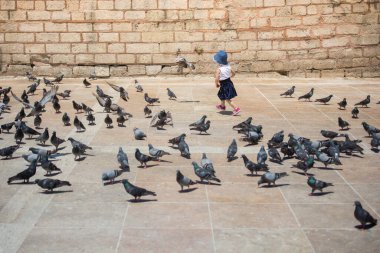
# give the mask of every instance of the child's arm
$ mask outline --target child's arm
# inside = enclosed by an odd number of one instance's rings
[[[220,72],[219,67],[216,71],[214,77],[215,75],[215,83],[216,87],[220,87],[220,79],[219,81],[220,77]]]
[[[234,77],[235,75],[235,71],[231,69],[231,77]]]

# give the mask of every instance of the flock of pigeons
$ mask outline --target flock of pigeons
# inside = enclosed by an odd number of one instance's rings
[[[60,113],[60,100],[70,99],[70,90],[58,91],[59,85],[62,81],[64,76],[60,75],[53,80],[42,78],[45,85],[41,99],[30,104],[29,97],[34,95],[41,81],[28,72],[27,79],[33,82],[19,97],[13,93],[11,87],[5,88],[0,87],[0,114],[10,112],[10,95],[23,106],[12,122],[7,123],[1,122],[1,132],[10,134],[13,127],[15,127],[14,137],[16,144],[0,149],[0,156],[11,159],[14,152],[19,149],[25,136],[33,138],[44,147],[49,140],[56,149],[50,150],[41,148],[29,147],[30,154],[21,155],[29,163],[28,167],[14,176],[8,179],[8,184],[17,181],[28,182],[35,174],[38,166],[45,170],[50,177],[62,172],[50,159],[60,155],[60,145],[67,140],[58,137],[54,130],[50,136],[48,127],[41,132],[37,131],[40,127],[47,103],[52,103],[55,113]],[[351,140],[347,134],[343,134],[329,130],[321,130],[321,135],[327,139],[319,140],[314,140],[288,133],[288,140],[284,141],[284,130],[274,134],[267,144],[267,150],[262,144],[257,156],[257,162],[253,162],[245,154],[241,155],[244,165],[252,175],[263,172],[258,181],[258,185],[276,186],[276,181],[283,177],[288,176],[287,172],[276,173],[269,171],[268,160],[275,163],[282,164],[283,160],[295,158],[297,161],[294,167],[301,170],[303,174],[307,176],[307,183],[311,189],[310,195],[323,195],[323,189],[334,185],[331,183],[325,182],[308,173],[317,161],[326,167],[330,165],[341,165],[340,154],[354,155],[358,153],[363,154],[363,149],[359,144],[362,140]],[[220,184],[221,180],[216,175],[213,163],[204,152],[200,163],[192,162],[195,175],[201,179],[197,183],[177,170],[176,179],[181,188],[181,192],[185,192],[182,188],[203,182]],[[114,98],[106,93],[97,85],[94,96],[106,114],[104,121],[108,129],[113,127],[113,120],[110,116],[111,112],[116,114],[118,127],[123,127],[125,122],[133,116],[111,100]],[[153,115],[149,106],[160,103],[159,98],[154,98],[145,93],[144,98],[147,104],[143,110],[146,118],[151,118],[150,126],[163,130],[166,125],[173,126],[173,119],[170,111],[162,110]],[[232,127],[241,135],[241,139],[251,145],[258,144],[263,137],[262,126],[252,124],[252,117]],[[130,170],[127,154],[120,147],[116,157],[121,170],[113,170],[105,171],[101,177],[105,183],[114,184],[117,177]],[[143,154],[137,147],[135,151],[135,159],[145,168],[150,161],[159,161],[163,156],[171,154],[148,144],[149,154]],[[125,178],[121,181],[127,193],[134,197],[134,201],[138,201],[142,196],[151,195],[156,196],[155,192],[134,185]],[[190,159],[191,155],[189,145],[185,142],[186,134],[184,133],[167,141],[174,147],[178,148],[182,157]],[[371,226],[376,225],[377,221],[356,201],[354,215],[365,229],[367,222]],[[34,180],[38,186],[48,191],[52,191],[56,188],[64,186],[71,186],[70,182],[49,178]],[[91,147],[71,137],[67,139],[71,143],[74,160],[80,161]],[[377,152],[380,141],[380,129],[365,122],[361,122],[364,129],[371,138],[372,151]],[[94,125],[95,119],[93,108],[73,100],[73,108],[77,113],[84,112],[89,126]],[[200,119],[188,126],[191,131],[198,131],[200,135],[206,134],[210,127],[210,122],[204,114]],[[73,124],[78,132],[86,131],[86,126],[76,115],[72,122],[66,111],[62,117],[62,123],[66,126]],[[236,155],[238,148],[237,143],[234,138],[227,151],[227,162],[239,159]],[[365,99],[355,104],[352,114],[352,118],[358,118],[359,112],[357,106],[364,108],[371,102],[369,94]],[[126,88],[107,82],[109,86],[119,93],[121,99],[128,101],[129,97]],[[148,136],[139,128],[133,128],[135,140],[143,140]],[[342,131],[349,129],[350,124],[346,121],[339,117],[338,124]],[[97,77],[93,74],[87,79],[83,79],[83,84],[87,89],[92,87],[91,81]],[[308,93],[298,98],[310,101],[314,91],[314,87]],[[292,97],[295,91],[295,85],[280,96]],[[317,99],[314,101],[327,104],[334,95]],[[338,103],[340,110],[345,110],[348,102],[344,99]],[[168,99],[178,99],[173,91],[167,88]],[[34,129],[24,120],[29,117],[34,117]],[[144,92],[143,87],[135,80],[136,92]],[[24,111],[30,109],[28,113]],[[319,194],[315,193],[318,189]]]

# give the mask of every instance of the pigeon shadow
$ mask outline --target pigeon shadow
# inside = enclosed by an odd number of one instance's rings
[[[363,156],[356,154],[351,154],[351,156],[359,158],[365,158]]]
[[[138,168],[140,168],[145,169],[157,166],[159,166],[159,164],[153,164],[151,165],[146,165],[146,167],[144,166],[139,165],[141,166],[138,166]]]
[[[349,131],[350,129],[351,128],[347,128],[343,129],[339,129],[339,131]]]
[[[128,202],[133,203],[138,203],[151,202],[158,201],[155,199],[132,199],[128,200]]]
[[[105,128],[110,129],[115,128],[112,126],[108,126]]]
[[[36,145],[43,147],[47,147],[52,145],[39,143]]]
[[[180,193],[186,193],[191,192],[199,188],[196,187],[194,188],[190,188],[182,190],[177,191]]]
[[[54,173],[46,174],[43,176],[48,177],[52,177],[62,173],[63,172],[56,172]]]
[[[253,145],[258,145],[258,143],[246,143],[248,144],[244,145],[244,147],[255,146]]]
[[[339,108],[337,109],[342,110],[347,110],[344,108],[345,109]]]
[[[191,103],[192,102],[197,103],[201,102],[198,100],[182,100],[177,102],[184,103]]]
[[[259,188],[273,188],[287,186],[291,184],[272,184],[270,185],[264,185]]]
[[[122,127],[125,128],[127,126],[125,125],[119,125],[118,123],[118,127]]]
[[[212,135],[209,133],[199,133],[196,135],[203,136]]]
[[[292,171],[293,173],[298,174],[303,176],[314,176],[315,174],[310,173],[306,173],[306,175],[305,174],[305,173],[300,172],[296,171]]]
[[[111,185],[115,184],[120,183],[123,181],[121,180],[116,180],[112,181],[114,182],[110,181],[103,183],[104,186]]]
[[[364,226],[360,225],[357,225],[354,227],[360,230],[367,230],[377,225],[378,224],[374,224],[373,223],[369,224],[365,224]]]
[[[62,190],[54,191],[54,190],[52,191],[46,190],[42,192],[38,192],[41,194],[48,194],[46,195],[53,194],[58,194],[70,192],[73,192],[73,190]]]
[[[91,123],[87,124],[90,126],[97,125],[95,123]]]
[[[282,162],[277,160],[271,159],[270,157],[269,161],[277,164],[282,165]]]
[[[0,159],[1,160],[12,160],[17,159],[22,157],[20,156],[13,156],[9,158],[4,158]]]
[[[68,124],[64,124],[64,126],[71,126],[71,123],[66,123]]]
[[[309,196],[317,196],[315,197],[327,195],[335,192],[330,191],[328,192],[321,192],[309,194]]]
[[[371,150],[375,153],[379,153],[379,149],[377,148],[371,148]]]
[[[245,174],[246,176],[251,177],[261,177],[261,175],[259,174]]]
[[[152,118],[152,115],[148,115],[150,116],[146,116],[145,118]]]
[[[66,146],[62,147],[58,147],[56,150],[56,152],[57,152],[66,148]]]
[[[231,111],[219,111],[218,113],[222,115],[231,115],[234,113]]]
[[[221,185],[221,183],[215,183],[211,182],[209,183],[204,181],[200,181],[196,180],[197,184],[208,185],[222,186]]]
[[[286,160],[292,159],[295,157],[293,156],[289,156],[291,157],[285,156],[281,159]]]
[[[170,163],[174,163],[172,161],[164,160],[160,159],[162,160],[155,160],[159,162]]]
[[[36,183],[34,182],[30,182],[32,181],[26,182],[21,181],[17,182],[12,182],[7,184],[10,185],[33,185]]]
[[[84,156],[81,157],[77,159],[74,159],[74,160],[79,162],[84,160],[87,158]]]
[[[169,146],[170,148],[178,150],[179,149],[178,146]]]
[[[20,142],[16,142],[16,144],[23,144],[23,145],[27,143],[21,141]]]
[[[339,170],[344,170],[342,169],[327,167],[314,167],[320,170],[328,170],[332,171]]]
[[[61,114],[63,112],[59,111],[54,113],[58,114]]]

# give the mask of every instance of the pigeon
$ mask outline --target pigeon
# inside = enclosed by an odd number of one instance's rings
[[[183,136],[180,140],[180,142],[178,144],[178,149],[180,150],[181,156],[186,158],[189,159],[190,159],[191,155],[190,153],[188,144],[185,142],[185,138]]]
[[[22,120],[26,117],[25,111],[23,106],[18,113],[15,118],[15,121]]]
[[[325,165],[326,168],[328,164],[332,164],[341,165],[340,161],[328,156],[328,155],[319,151],[316,152],[317,159]]]
[[[141,164],[142,167],[144,164],[144,168],[148,167],[147,166],[147,162],[152,161],[154,158],[150,156],[144,154],[140,152],[141,151],[137,148],[136,147],[135,156],[136,160],[138,160]]]
[[[150,117],[152,112],[147,105],[146,107],[145,105],[144,109],[144,113],[145,117]]]
[[[177,137],[170,139],[169,139],[168,143],[172,144],[172,146],[177,145],[178,145],[181,139],[186,137],[186,134],[184,133],[182,134]]]
[[[379,148],[380,142],[380,138],[377,138],[374,134],[374,137],[373,135],[370,143],[371,146],[373,151],[379,151],[378,146]]]
[[[155,103],[160,103],[159,99],[157,98],[150,98],[146,92],[144,95],[145,102],[146,101],[149,105],[153,105]]]
[[[62,117],[62,121],[64,124],[64,126],[69,126],[70,124],[70,118],[66,112],[65,112]]]
[[[29,81],[34,81],[38,79],[30,73],[28,72],[26,72],[26,77],[27,77]]]
[[[345,109],[347,105],[347,103],[346,98],[343,98],[343,100],[337,103],[339,105],[339,109],[341,109],[345,110]]]
[[[353,118],[357,119],[358,117],[359,111],[357,107],[354,107],[351,112],[352,116],[352,118]]]
[[[109,98],[109,99],[113,98],[113,97],[106,94],[104,92],[97,84],[96,88],[96,92],[98,95],[99,96],[102,98]]]
[[[93,109],[90,109],[92,108],[83,103],[81,103],[82,109],[87,115],[91,112],[93,112]]]
[[[380,133],[380,129],[377,128],[365,122],[362,122],[362,125],[364,129],[368,134],[368,136],[371,136],[376,133]]]
[[[77,160],[81,158],[81,156],[85,154],[85,150],[82,149],[78,146],[73,146],[72,149],[72,153],[74,156],[74,161],[78,161]],[[78,156],[78,159],[77,158]]]
[[[280,96],[284,96],[287,97],[287,96],[292,97],[293,94],[295,90],[295,86],[292,86],[291,88],[284,92],[285,93],[280,94]]]
[[[355,104],[355,106],[361,105],[362,107],[366,106],[364,107],[368,107],[368,105],[370,102],[370,95],[368,95],[365,99]]]
[[[123,127],[125,122],[127,119],[122,115],[121,115],[117,118],[117,122],[119,127]]]
[[[276,148],[280,147],[280,146],[282,143],[284,139],[284,131],[282,130],[279,132],[275,133],[272,137],[268,142],[268,147],[272,147]]]
[[[358,145],[358,141],[351,141],[348,137],[348,135],[345,135],[346,138],[345,141],[339,143],[339,147],[340,151],[345,153],[349,155],[350,155],[354,152],[358,152],[362,154],[363,154],[363,148]]]
[[[53,189],[65,186],[71,186],[71,183],[68,181],[63,181],[56,179],[44,178],[46,179],[37,179],[36,178],[35,183],[43,189],[45,189],[52,192],[53,190]]]
[[[193,70],[195,69],[195,65],[194,64],[189,62],[183,57],[177,56],[176,60],[175,61],[178,66],[177,72],[183,72],[184,67],[185,68],[190,68],[188,69]]]
[[[81,132],[86,130],[86,129],[83,123],[79,120],[77,116],[75,116],[73,123],[77,130],[77,132]]]
[[[144,140],[145,137],[147,137],[145,133],[141,130],[140,129],[135,127],[133,130],[135,139],[138,140]]]
[[[97,78],[95,70],[91,73],[90,74],[90,75],[88,79],[91,80],[96,80]]]
[[[215,172],[213,164],[211,160],[207,158],[207,156],[204,152],[202,155],[201,164],[202,168],[207,170],[211,173],[214,177],[216,172]]]
[[[188,126],[191,127],[195,127],[197,126],[205,123],[205,119],[208,117],[205,115],[203,115],[200,119],[193,123]]]
[[[29,104],[30,103],[28,97],[27,92],[26,94],[26,90],[24,90],[21,96],[21,100],[26,103]]]
[[[102,181],[109,181],[109,183],[114,183],[115,178],[121,175],[124,171],[122,170],[109,170],[102,173]]]
[[[199,134],[202,135],[202,131],[203,132],[207,134],[207,130],[209,130],[210,126],[210,121],[208,121],[210,120],[206,121],[206,123],[197,125],[197,126],[189,128],[191,129],[189,130],[194,130],[199,131]]]
[[[10,130],[11,130],[15,123],[13,122],[9,122],[11,123],[6,123],[1,125],[1,130],[2,130],[4,131],[2,132],[7,131],[8,134]]]
[[[206,180],[209,184],[211,180],[212,181],[221,182],[221,180],[216,177],[209,171],[200,167],[197,163],[193,161],[192,163],[195,174],[200,178],[201,182],[203,182],[203,180]]]
[[[162,156],[166,155],[170,155],[171,154],[163,150],[157,149],[152,146],[152,144],[148,144],[149,152],[150,155],[159,161]]]
[[[59,96],[63,98],[64,99],[71,97],[70,96],[71,90],[66,90],[63,92],[57,93],[57,96]]]
[[[364,229],[367,223],[370,223],[371,226],[373,226],[377,225],[377,219],[374,219],[370,213],[364,209],[359,201],[355,201],[354,204],[355,208],[354,215],[357,220],[361,223],[361,229]]]
[[[316,98],[315,102],[319,102],[325,104],[325,105],[330,101],[333,96],[334,95],[330,95],[328,96],[323,98],[317,99]]]
[[[108,113],[107,115],[104,120],[104,121],[107,126],[107,128],[112,128],[112,125],[113,121],[109,115]]]
[[[344,135],[345,134],[340,134],[336,132],[332,131],[325,130],[321,130],[322,137],[323,135],[324,137],[329,139],[333,139],[337,137],[343,137]]]
[[[271,184],[276,185],[275,181],[283,177],[287,176],[289,175],[285,172],[279,173],[274,173],[267,171],[269,172],[265,172],[258,181],[258,186],[260,186],[262,184],[267,183],[269,187]]]
[[[25,123],[26,122],[20,122],[20,127],[22,131],[24,134],[29,136],[29,138],[32,138],[32,136],[37,135],[39,136],[41,133],[38,132],[32,128],[27,126]]]
[[[233,140],[229,147],[228,146],[227,155],[227,161],[230,162],[236,158],[235,156],[237,152],[238,147],[237,146],[236,140],[234,138]]]
[[[92,148],[76,140],[71,137],[69,137],[68,140],[70,141],[73,148],[78,148],[74,151],[80,151],[83,155],[87,149],[93,150],[92,149]]]
[[[179,184],[181,188],[181,192],[183,191],[183,187],[186,186],[189,188],[191,184],[192,185],[196,184],[196,183],[187,177],[182,174],[178,169],[176,172],[176,180],[178,184]]]
[[[134,79],[136,91],[139,92],[143,92],[143,88],[136,79],[135,81]]]
[[[27,87],[29,88],[27,91],[28,96],[29,94],[34,95],[34,94],[37,89],[38,83],[34,82],[36,83],[34,83]]]
[[[151,128],[152,127],[156,127],[158,129],[164,129],[162,128],[166,125],[171,125],[173,128],[173,119],[171,114],[169,111],[161,110],[161,111],[154,115],[150,123]]]
[[[38,163],[38,160],[41,160],[40,155],[32,153],[33,154],[24,154],[23,153],[22,158],[24,158],[24,160],[30,163],[36,160],[37,160]]]
[[[39,114],[35,116],[34,121],[34,125],[36,128],[40,128],[41,122],[42,124],[42,119]]]
[[[37,141],[41,142],[39,143],[45,145],[45,143],[49,138],[50,137],[49,134],[48,128],[45,128],[44,132],[41,133],[40,136],[39,135],[36,139],[36,141]]]
[[[126,101],[128,101],[129,98],[128,93],[123,87],[119,86],[116,85],[108,82],[106,82],[108,85],[112,87],[115,91],[119,92],[120,98],[121,98]]]
[[[110,98],[105,98],[104,106],[104,110],[102,111],[106,111],[108,114],[111,110],[112,102]]]
[[[35,175],[37,166],[37,160],[36,160],[31,163],[30,164],[27,169],[26,169],[22,171],[16,175],[8,179],[7,183],[10,184],[14,181],[17,180],[23,180],[23,183],[29,183],[29,179]]]
[[[282,154],[283,152],[284,158],[285,160],[285,157],[289,158],[293,156],[295,152],[293,148],[294,147],[289,146],[287,142],[283,142],[280,146],[280,150]]]
[[[248,117],[246,120],[238,124],[233,126],[233,129],[246,129],[250,126],[252,121],[252,117]]]
[[[257,176],[257,172],[260,171],[266,171],[268,170],[268,166],[265,164],[257,164],[248,159],[246,155],[243,154],[241,157],[243,158],[244,164],[247,169],[251,172],[251,174],[252,176],[254,171]]]
[[[77,103],[73,100],[72,102],[73,106],[73,107],[77,112],[78,113],[83,110],[83,108],[81,104]]]
[[[85,78],[83,81],[84,86],[87,88],[89,88],[92,84]]]
[[[86,117],[87,122],[88,120],[88,125],[95,125],[95,117],[90,111],[89,113]]]
[[[320,180],[318,180],[314,177],[313,176],[309,176],[307,182],[307,183],[312,189],[310,194],[308,195],[313,195],[315,190],[320,190],[318,191],[323,192],[323,189],[330,186],[334,186],[333,185],[332,183],[328,183]]]
[[[10,146],[3,148],[0,149],[0,156],[5,157],[5,159],[12,158],[13,155],[16,150],[20,148],[20,145],[14,145]]]
[[[310,88],[312,89],[307,93],[304,95],[299,97],[298,100],[303,99],[310,101],[310,98],[313,96],[314,88]]]
[[[124,171],[129,171],[130,168],[127,155],[123,150],[122,147],[119,147],[119,150],[117,156],[117,160],[120,165],[120,168]]]
[[[126,192],[133,196],[135,200],[137,200],[141,199],[142,196],[153,195],[151,196],[156,196],[156,193],[151,191],[149,191],[143,188],[138,187],[130,183],[127,179],[123,179],[122,182]]]
[[[43,80],[46,86],[50,86],[54,85],[52,81],[49,80],[44,77]]]
[[[268,156],[266,152],[265,148],[262,144],[261,147],[257,155],[257,160],[258,164],[265,164],[266,159],[267,161]]]
[[[249,131],[243,134],[246,136],[240,139],[244,141],[245,141],[251,144],[257,144],[259,140],[263,137],[262,133],[258,133],[254,131]]]
[[[6,94],[4,94],[3,97],[3,101],[2,102],[6,105],[8,105],[10,101],[10,97]]]
[[[170,100],[177,99],[177,98],[173,91],[169,88],[167,88],[167,95],[168,95]]]
[[[60,145],[64,142],[66,141],[63,139],[58,138],[56,135],[56,131],[54,131],[53,130],[52,135],[50,139],[51,145],[52,143],[53,147],[54,145],[57,151],[59,146]]]
[[[54,164],[46,158],[45,160],[41,161],[41,166],[47,173],[47,175],[51,175],[52,172],[56,172],[60,173],[62,172],[61,169],[60,169]]]
[[[314,164],[314,160],[313,156],[310,156],[305,160],[298,161],[296,165],[292,167],[295,167],[302,170],[303,172],[304,170],[304,174],[307,175],[307,171],[312,168]]]
[[[50,156],[53,152],[54,151],[43,149],[31,147],[30,146],[29,151],[30,151],[34,154],[37,154],[44,158]]]
[[[338,117],[338,124],[342,131],[343,130],[348,130],[350,125],[347,121],[345,121],[340,117]]]
[[[282,162],[282,159],[277,149],[275,148],[268,148],[268,152],[269,156],[273,162],[280,163]]]
[[[14,138],[17,144],[22,142],[23,138],[24,138],[24,134],[21,128],[17,128],[15,133]]]

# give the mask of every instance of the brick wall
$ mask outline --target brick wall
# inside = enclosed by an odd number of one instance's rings
[[[61,72],[68,76],[88,75],[94,68],[99,75],[109,76],[177,74],[177,69],[174,65],[175,54],[178,48],[188,60],[196,63],[196,73],[211,73],[215,66],[210,59],[217,50],[224,49],[228,51],[234,67],[240,72],[249,72],[253,75],[264,76],[284,75],[306,77],[371,77],[380,76],[379,62],[380,58],[380,4],[378,0],[46,0],[0,0],[0,61],[3,74],[23,74],[25,70],[31,70],[38,75],[52,75]]]

